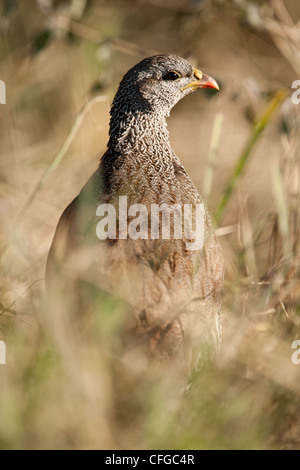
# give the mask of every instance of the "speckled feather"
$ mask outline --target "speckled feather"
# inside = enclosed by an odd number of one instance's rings
[[[113,203],[116,207],[119,195],[128,197],[128,204],[143,203],[150,211],[150,204],[194,204],[203,202],[196,188],[170,145],[166,120],[173,106],[193,89],[181,90],[194,79],[192,66],[184,59],[173,55],[159,55],[145,59],[127,72],[120,84],[111,108],[110,130],[107,150],[101,159],[99,167],[78,195],[65,210],[60,219],[47,262],[47,282],[49,286],[54,277],[63,276],[68,260],[80,260],[79,252],[86,248],[82,271],[100,288],[119,296],[132,306],[125,335],[129,346],[141,345],[149,354],[159,358],[182,355],[183,361],[195,363],[198,345],[206,343],[214,350],[219,347],[221,338],[220,308],[224,274],[224,265],[220,245],[214,233],[209,214],[205,209],[205,247],[198,251],[187,251],[184,240],[133,240],[129,239],[100,242],[96,237],[96,208],[101,203]],[[169,71],[176,71],[181,77],[177,80],[163,80]],[[86,226],[93,239],[92,243],[87,243]]]

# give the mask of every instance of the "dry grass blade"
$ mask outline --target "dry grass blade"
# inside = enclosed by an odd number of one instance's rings
[[[243,201],[240,212],[239,237],[243,255],[243,258],[248,278],[257,278],[257,264],[255,250],[253,233],[253,229],[248,212],[247,201]]]
[[[272,173],[273,191],[276,202],[278,215],[279,225],[281,235],[282,239],[282,243],[284,256],[291,256],[291,248],[289,232],[289,211],[284,188],[283,180],[280,171],[279,165],[277,165],[272,168]]]
[[[61,162],[69,148],[75,137],[83,121],[85,116],[90,109],[93,105],[99,102],[107,102],[107,98],[102,96],[97,96],[91,100],[86,104],[78,115],[64,143],[52,162],[41,177],[37,183],[34,189],[29,197],[25,203],[17,219],[17,222],[23,217],[26,212],[45,183],[51,175],[57,168]]]
[[[208,202],[211,192],[214,173],[215,171],[216,159],[219,146],[221,132],[224,119],[224,113],[218,113],[215,118],[211,140],[208,161],[207,165],[204,172],[203,185],[203,196],[205,201]]]
[[[271,2],[274,12],[278,19],[268,18],[264,18],[263,24],[265,28],[271,35],[275,44],[297,73],[300,73],[300,54],[299,50],[300,44],[300,33],[298,24],[295,24],[282,0],[272,0]]]

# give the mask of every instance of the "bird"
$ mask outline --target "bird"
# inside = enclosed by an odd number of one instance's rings
[[[217,82],[210,76],[193,67],[186,59],[173,54],[158,54],[141,60],[124,75],[111,105],[109,133],[107,148],[96,170],[73,201],[64,210],[59,220],[48,256],[46,268],[46,281],[48,292],[55,283],[65,289],[67,277],[90,283],[99,290],[122,300],[127,307],[120,334],[125,351],[134,351],[135,357],[141,354],[154,361],[165,363],[174,358],[189,371],[202,361],[207,351],[209,356],[219,350],[222,336],[221,303],[224,278],[224,263],[222,249],[215,232],[211,216],[202,198],[170,143],[167,120],[174,105],[190,93],[202,88],[220,89]],[[101,307],[97,304],[94,314],[101,317]],[[197,230],[203,233],[196,244]]]

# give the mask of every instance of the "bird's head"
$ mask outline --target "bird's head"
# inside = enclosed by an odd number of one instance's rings
[[[160,127],[160,134],[167,133],[165,121],[174,105],[182,98],[191,92],[201,88],[212,88],[219,89],[217,82],[209,76],[194,68],[184,59],[175,55],[157,55],[144,59],[127,72],[121,81],[111,108],[110,135],[108,146],[116,149],[116,145],[127,149],[138,141],[142,142],[146,139],[145,134],[154,136],[154,128]]]
[[[154,111],[154,113],[167,118],[173,106],[182,98],[191,92],[201,88],[212,88],[219,89],[217,82],[211,77],[192,67],[188,61],[175,55],[157,55],[144,59],[127,72],[120,84],[114,103],[121,101],[123,106],[130,112],[141,111]]]

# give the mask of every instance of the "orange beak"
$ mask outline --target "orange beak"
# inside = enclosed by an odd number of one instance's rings
[[[219,90],[219,86],[217,82],[211,77],[209,75],[203,74],[200,70],[196,69],[193,69],[193,76],[194,76],[196,80],[194,80],[187,85],[183,88],[180,90],[182,91],[186,90],[184,89],[192,88],[192,92],[193,91],[199,88],[210,88]]]

